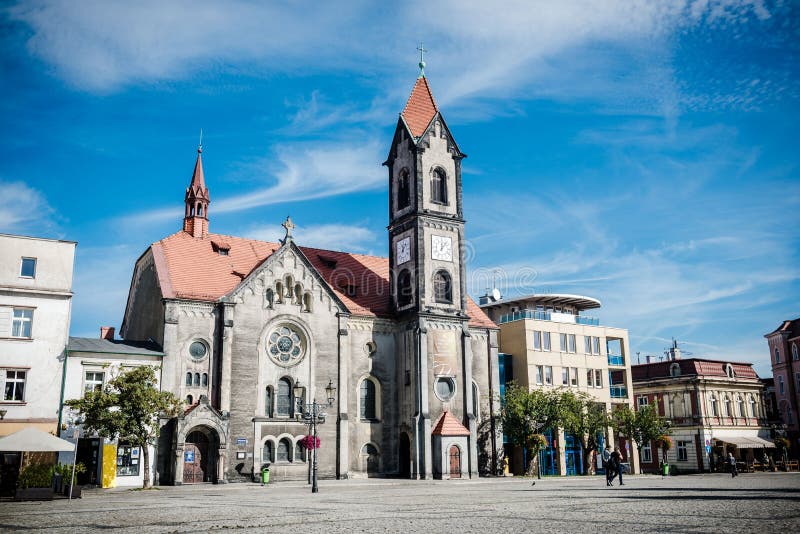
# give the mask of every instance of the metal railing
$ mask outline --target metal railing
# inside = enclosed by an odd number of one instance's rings
[[[521,310],[519,311],[502,315],[499,322],[500,324],[518,320],[529,319],[551,321],[551,312],[540,310]],[[595,317],[577,315],[573,315],[575,324],[594,326],[599,326],[599,319]],[[567,314],[558,314],[562,317]]]
[[[625,365],[625,361],[624,356],[620,355],[608,354],[607,358],[608,360],[608,364],[611,365],[619,366],[623,366]]]

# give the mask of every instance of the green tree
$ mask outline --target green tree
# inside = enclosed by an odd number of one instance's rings
[[[598,434],[605,435],[609,422],[609,418],[604,406],[593,401],[589,395],[583,392],[577,393],[567,390],[561,393],[560,405],[561,409],[561,425],[564,431],[573,435],[580,440],[584,452],[583,459],[583,473],[588,475],[591,462],[592,452],[599,450],[599,444],[597,438]]]
[[[141,448],[143,454],[144,474],[143,488],[150,488],[150,465],[148,445],[154,444],[160,432],[159,417],[171,417],[177,415],[181,408],[181,401],[171,393],[158,390],[155,369],[150,366],[141,366],[123,372],[113,378],[100,390],[87,393],[84,398],[68,400],[64,403],[79,414],[85,429],[107,438],[123,440]]]
[[[531,451],[526,467],[526,473],[532,473],[534,459],[538,458],[538,453],[544,444],[539,436],[541,432],[549,428],[558,428],[561,418],[560,393],[550,390],[535,389],[531,391],[512,383],[507,387],[500,417],[503,432],[511,443]]]
[[[658,416],[653,405],[641,406],[638,410],[632,410],[629,406],[624,406],[614,411],[612,419],[612,426],[616,432],[625,437],[634,441],[638,452],[639,460],[639,472],[641,472],[641,449],[645,443],[658,439],[669,434],[669,426],[664,418]]]

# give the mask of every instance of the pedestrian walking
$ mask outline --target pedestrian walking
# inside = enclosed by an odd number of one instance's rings
[[[610,461],[614,472],[619,478],[619,486],[624,485],[622,477],[622,458],[621,453],[619,448],[615,448],[613,453],[611,454]],[[615,475],[612,473],[612,482]]]
[[[729,451],[728,462],[730,466],[732,478],[738,476],[737,466],[736,459],[731,452],[730,453]]]
[[[610,464],[611,450],[610,445],[606,445],[605,449],[602,452],[602,464],[604,469],[607,486],[612,486],[611,480],[613,479],[613,472]]]

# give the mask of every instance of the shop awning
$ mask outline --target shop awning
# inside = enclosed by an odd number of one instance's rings
[[[75,444],[57,437],[53,435],[31,427],[28,427],[0,439],[0,451],[15,452],[70,452],[75,450]]]
[[[773,442],[756,436],[739,436],[736,435],[732,436],[721,436],[715,439],[732,444],[739,448],[774,448],[775,446]]]

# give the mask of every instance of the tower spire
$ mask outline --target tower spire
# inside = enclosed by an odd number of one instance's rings
[[[424,54],[427,50],[424,48],[424,44],[421,42],[419,47],[416,48],[420,53],[420,59],[419,64],[420,71],[419,78],[424,78],[425,76],[424,69],[426,65],[424,58]]]
[[[195,237],[204,237],[208,232],[208,207],[210,200],[208,190],[205,184],[203,167],[202,162],[202,129],[201,132],[201,139],[197,149],[197,157],[191,181],[185,195],[185,214],[183,226],[183,230]]]

